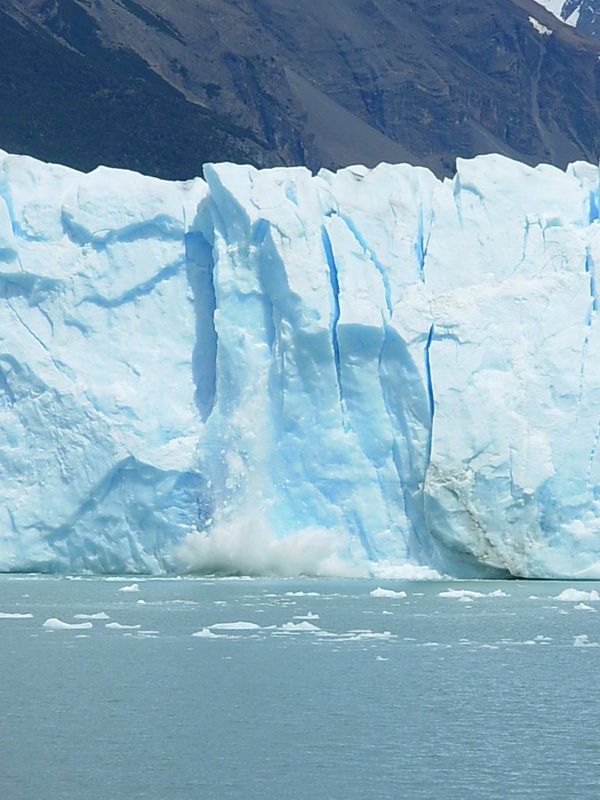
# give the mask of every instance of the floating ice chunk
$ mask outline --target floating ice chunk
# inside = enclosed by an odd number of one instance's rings
[[[213,633],[209,628],[205,627],[191,634],[193,637],[200,638],[213,639],[226,638]]]
[[[28,613],[24,613],[0,612],[0,619],[23,619],[32,618],[34,614]]]
[[[289,591],[285,593],[285,596],[292,597],[316,597],[320,596],[320,592],[308,591],[310,592],[300,591]]]
[[[356,629],[348,631],[344,638],[350,641],[359,641],[364,639],[387,640],[397,637],[389,631],[377,632],[370,629]]]
[[[459,589],[449,589],[438,593],[438,596],[441,597],[459,599],[472,599],[486,596],[483,593],[471,590]]]
[[[110,622],[105,625],[106,628],[111,629],[136,630],[141,628],[141,624],[132,624],[134,625],[123,624],[116,622]]]
[[[403,598],[407,596],[406,592],[402,590],[398,591],[378,587],[369,593],[371,596],[381,598]]]
[[[582,602],[574,606],[574,610],[580,610],[590,612],[596,612],[596,609]]]
[[[493,598],[502,597],[509,597],[506,593],[499,589],[486,594],[478,591],[462,589],[448,589],[437,594],[441,597],[452,598],[464,601],[468,601],[472,599],[487,597]]]
[[[44,627],[50,630],[65,630],[88,629],[93,627],[92,622],[72,623],[68,623],[56,618],[48,618],[43,624]]]
[[[142,605],[146,604],[146,601],[143,599],[138,599],[137,602],[138,605]]]
[[[319,618],[319,614],[313,613],[309,611],[306,615],[296,615],[292,618],[294,619],[301,620],[318,620]]]
[[[599,646],[598,642],[590,641],[587,634],[574,635],[573,646],[580,647],[597,647]]]
[[[95,613],[91,614],[81,613],[75,615],[75,619],[103,620],[110,619],[109,615],[106,612],[102,611]]]
[[[507,639],[501,639],[499,643],[501,644],[513,646],[529,646],[534,645],[539,642],[536,640],[514,640],[509,638]]]
[[[138,583],[135,583],[121,587],[118,591],[121,592],[139,592],[139,587]]]
[[[299,623],[290,622],[284,623],[281,627],[282,630],[291,631],[305,632],[310,631],[318,631],[321,629],[319,627],[307,621],[297,622]]]
[[[564,590],[552,599],[567,602],[590,601],[600,601],[600,596],[596,590],[585,591],[573,588],[569,588]]]
[[[261,628],[261,626],[257,624],[252,622],[242,621],[231,622],[215,623],[209,626],[211,629],[232,630],[256,630]]]
[[[353,642],[360,641],[364,639],[387,639],[394,638],[390,632],[384,632],[382,633],[374,632],[368,629],[364,629],[339,633],[319,629],[313,632],[315,637],[322,639],[330,639],[342,642]],[[293,633],[296,631],[281,631],[284,633]]]

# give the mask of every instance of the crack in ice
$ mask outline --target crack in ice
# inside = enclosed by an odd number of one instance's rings
[[[324,224],[321,228],[321,234],[323,247],[326,257],[331,288],[333,310],[330,324],[330,328],[335,365],[335,369],[338,388],[339,400],[343,419],[345,418],[343,396],[341,369],[340,350],[337,332],[337,327],[340,316],[340,307],[339,296],[340,292],[337,267],[329,234]]]
[[[391,289],[386,269],[377,257],[374,251],[368,244],[350,217],[344,214],[339,214],[340,217],[363,251],[375,267],[381,277],[384,289],[386,306],[390,319],[392,315]]]

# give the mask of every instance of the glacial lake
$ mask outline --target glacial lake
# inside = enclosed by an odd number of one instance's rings
[[[251,800],[453,800],[492,798],[597,798],[600,790],[600,605],[596,583],[528,582],[409,582],[374,580],[76,579],[5,575],[0,578],[0,753],[0,797],[10,800],[54,799]]]

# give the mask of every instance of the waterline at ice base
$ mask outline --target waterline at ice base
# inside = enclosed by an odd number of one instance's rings
[[[0,571],[125,573],[195,572],[262,575],[501,576],[600,578],[600,327],[597,304],[600,265],[599,170],[590,164],[532,168],[496,155],[458,161],[455,179],[440,181],[426,169],[407,166],[352,167],[313,176],[304,167],[263,170],[229,164],[207,165],[204,180],[167,182],[105,167],[88,174],[0,152]]]

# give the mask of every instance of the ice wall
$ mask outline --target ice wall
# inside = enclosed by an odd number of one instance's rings
[[[600,259],[597,168],[579,162],[564,173],[548,165],[533,169],[494,155],[458,162],[455,180],[439,182],[428,170],[406,166],[355,167],[314,177],[304,168],[261,171],[227,164],[206,166],[205,182],[169,183],[103,167],[88,175],[0,153],[0,570],[125,571],[201,570],[283,574],[448,574],[600,577],[600,516],[597,444],[600,437],[600,365],[595,271]]]

